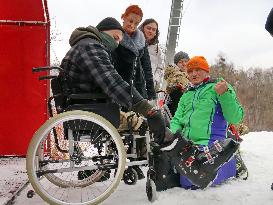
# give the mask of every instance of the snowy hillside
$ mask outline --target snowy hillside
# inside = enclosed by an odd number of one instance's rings
[[[192,205],[200,205],[200,203],[206,205],[210,204],[219,205],[273,205],[273,192],[270,188],[271,184],[273,181],[273,132],[253,132],[243,136],[244,140],[241,145],[242,156],[249,170],[250,175],[247,181],[235,179],[231,180],[220,186],[212,188],[208,188],[205,190],[199,190],[195,191],[191,190],[186,190],[179,188],[175,188],[162,192],[158,193],[158,200],[151,204],[153,205],[185,205],[183,204]],[[146,179],[137,182],[137,184],[132,186],[126,185],[122,182],[120,184],[118,188],[102,205],[121,205],[125,204],[136,205],[150,205],[151,203],[147,200],[145,189]],[[27,188],[15,201],[15,205],[30,205],[37,204],[41,205],[46,204],[36,195],[31,199],[26,198],[26,192],[31,188]]]

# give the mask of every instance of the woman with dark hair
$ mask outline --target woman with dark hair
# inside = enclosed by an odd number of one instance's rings
[[[144,34],[146,41],[148,45],[148,49],[150,57],[153,75],[155,87],[156,90],[160,90],[162,88],[164,72],[163,67],[163,61],[162,54],[161,50],[159,46],[159,39],[158,41],[159,34],[159,30],[157,21],[151,18],[150,19],[146,19],[141,25],[139,28]]]
[[[150,58],[146,43],[145,38],[143,34],[137,27],[141,21],[143,16],[142,10],[136,5],[130,5],[121,16],[123,22],[122,26],[125,31],[124,37],[120,44],[116,50],[116,61],[115,66],[118,72],[122,77],[126,81],[130,84],[133,83],[139,93],[145,98],[149,100],[153,100],[156,99],[156,95],[154,87],[152,70]]]

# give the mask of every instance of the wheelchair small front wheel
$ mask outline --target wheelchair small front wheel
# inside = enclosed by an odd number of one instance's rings
[[[147,182],[146,183],[146,191],[147,197],[150,202],[154,202],[157,198],[157,194],[155,182],[151,179],[148,178]]]
[[[138,178],[138,174],[136,170],[134,168],[130,167],[128,168],[124,171],[123,178],[125,184],[130,185],[135,185],[137,182]]]
[[[94,113],[83,111],[69,111],[55,116],[50,119],[37,130],[29,145],[26,159],[27,173],[31,184],[38,195],[48,203],[54,205],[93,205],[98,204],[105,200],[117,187],[122,178],[125,167],[126,158],[126,154],[122,140],[119,134],[113,125],[104,118]],[[65,135],[65,139],[64,146],[68,153],[59,155],[54,147],[55,140],[52,140],[53,130],[57,131],[58,134]],[[82,172],[82,177],[78,174]]]

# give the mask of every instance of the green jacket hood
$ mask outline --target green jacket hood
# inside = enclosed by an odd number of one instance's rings
[[[69,42],[70,46],[71,46],[75,45],[78,41],[84,38],[92,38],[96,40],[101,41],[100,34],[100,33],[96,28],[92,26],[87,26],[89,27],[80,27],[75,29],[72,33],[70,37]]]

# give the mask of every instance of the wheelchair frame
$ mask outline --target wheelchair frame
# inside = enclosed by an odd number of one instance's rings
[[[36,193],[48,203],[61,205],[66,204],[91,205],[100,203],[109,197],[117,187],[121,179],[128,177],[130,184],[134,184],[137,179],[136,172],[132,170],[132,166],[139,165],[148,165],[148,159],[150,151],[150,134],[146,130],[145,135],[141,135],[135,131],[131,130],[122,133],[122,136],[111,122],[100,115],[90,112],[79,110],[68,111],[57,105],[55,111],[58,115],[54,115],[52,103],[57,97],[64,97],[67,104],[67,100],[78,99],[90,100],[95,96],[91,94],[70,95],[62,88],[62,92],[58,94],[54,94],[48,100],[49,113],[51,118],[44,123],[37,131],[34,135],[28,147],[26,162],[29,180]],[[104,191],[91,199],[86,196],[87,199],[72,202],[61,197],[57,197],[56,193],[62,190],[69,196],[65,191],[69,192],[73,189],[75,194],[85,189],[91,193],[90,189],[100,185],[103,182],[106,187]],[[99,134],[96,138],[105,138],[98,142],[94,139],[87,142],[96,152],[97,156],[82,156],[84,152],[82,151],[81,144],[84,140],[80,141],[85,135],[90,134],[91,139],[93,130],[89,133],[90,126],[96,127],[96,133],[93,135]],[[146,138],[147,154],[147,160],[139,160],[136,151],[136,139]],[[70,173],[83,171],[85,170],[91,170],[91,177],[81,180],[75,180],[75,175],[72,179],[64,178],[63,174],[66,178]],[[39,67],[32,70],[34,72],[57,70],[64,75],[64,72],[60,67]],[[61,125],[62,134],[67,137],[66,141],[67,149],[61,147],[59,142],[58,135],[60,125]],[[64,155],[60,158],[56,157],[52,157],[52,142],[56,150]],[[52,80],[59,77],[51,74],[46,76],[40,76],[38,80]],[[102,181],[102,179],[110,169],[111,184]],[[127,140],[132,138],[131,153],[126,153],[126,148],[130,147]],[[85,161],[92,162],[92,165],[78,166]],[[56,165],[64,165],[69,167],[56,167]],[[131,167],[131,169],[125,169],[125,167]],[[68,125],[67,130],[64,125]],[[66,81],[65,77],[61,80]],[[82,123],[86,125],[81,127]],[[80,193],[81,197],[84,193]],[[97,95],[97,98],[102,97]]]

